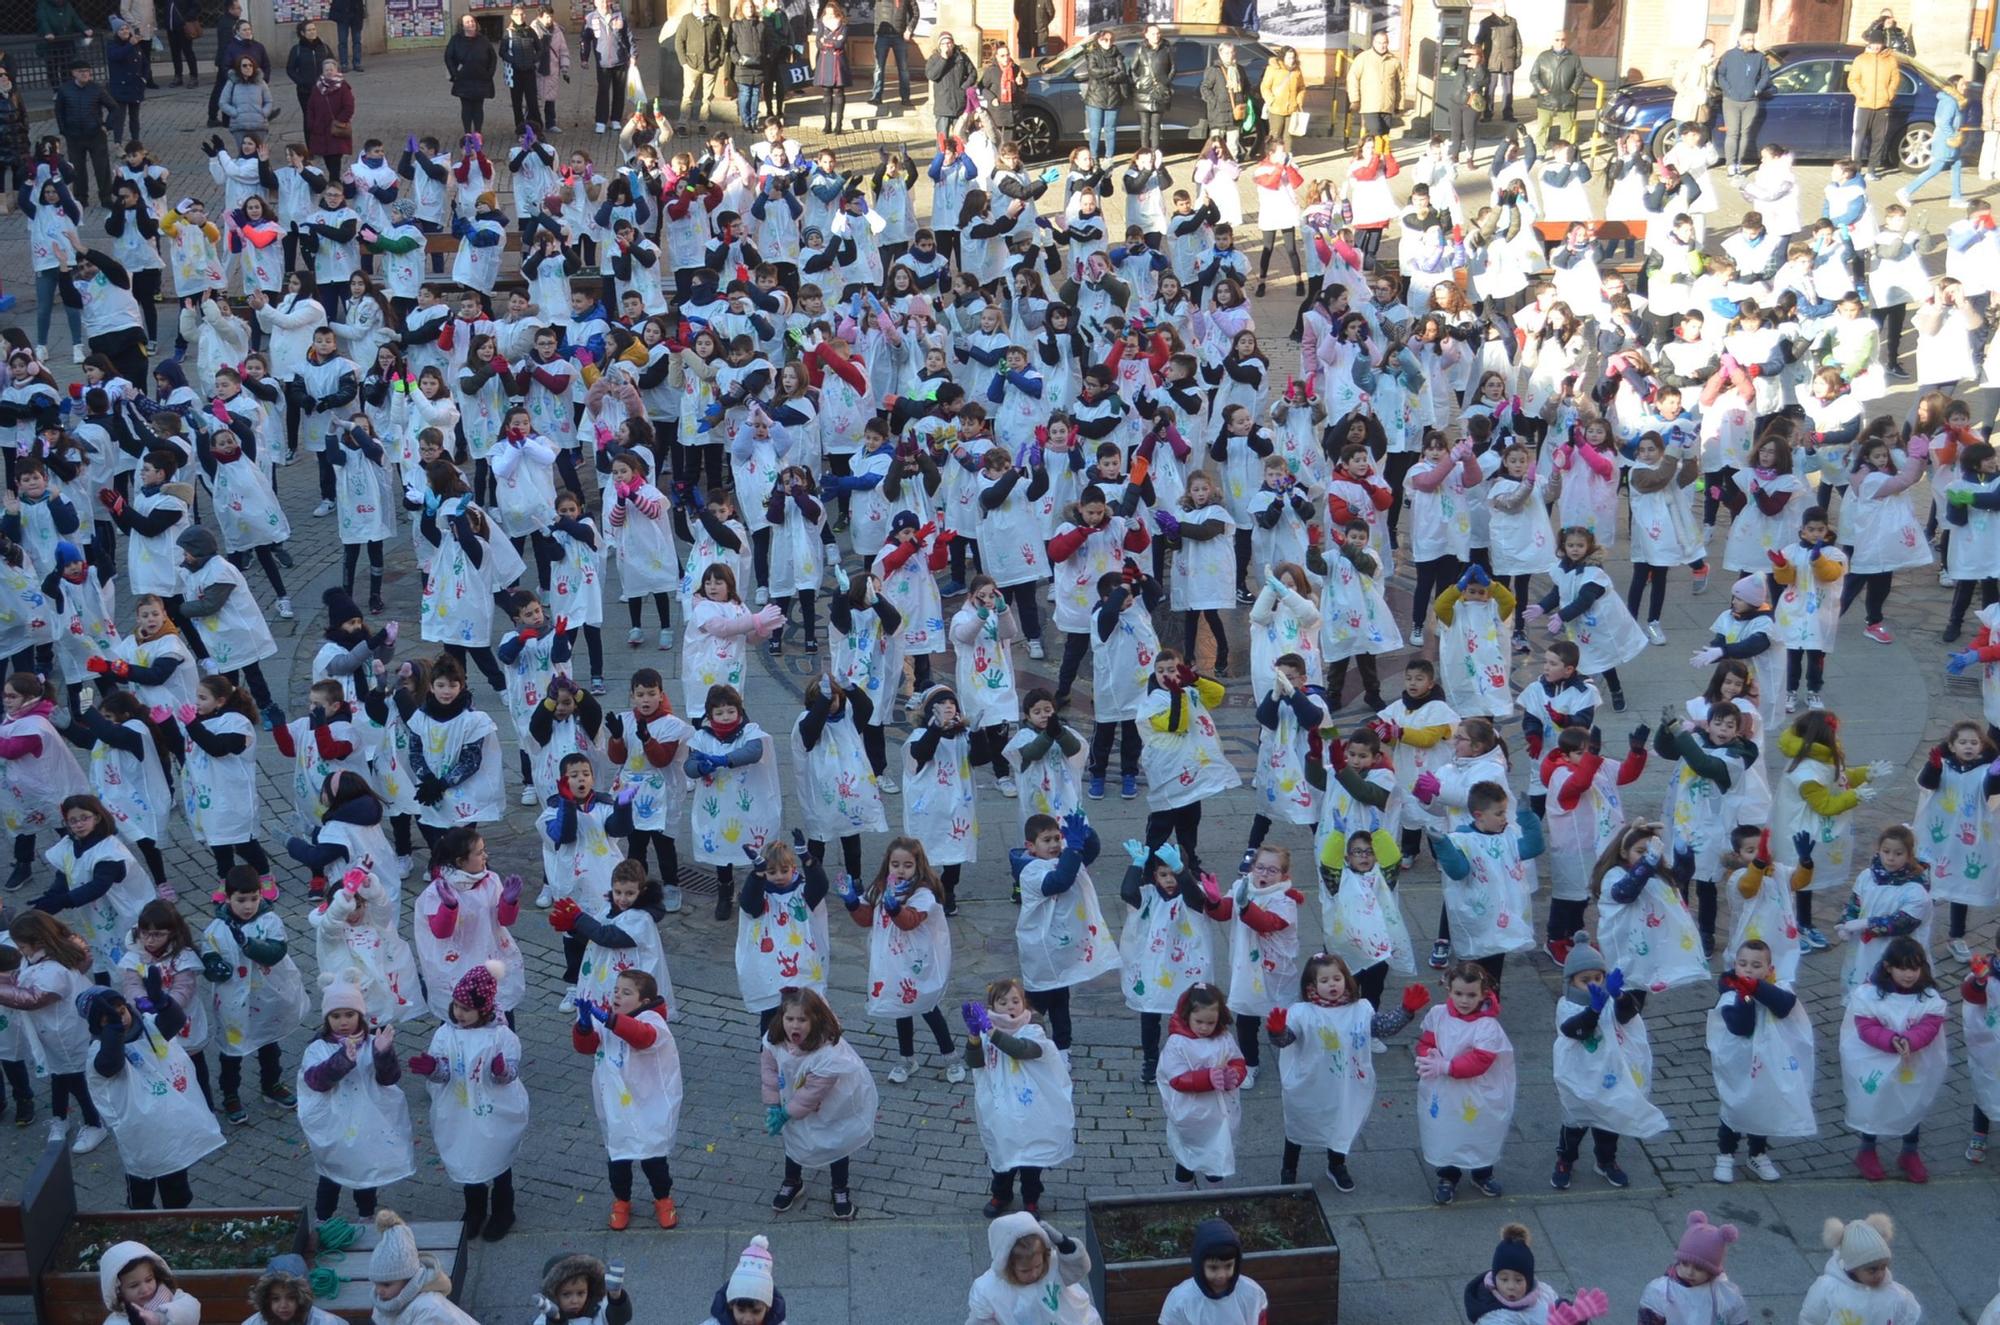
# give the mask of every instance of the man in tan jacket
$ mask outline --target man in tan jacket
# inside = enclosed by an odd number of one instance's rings
[[[1389,154],[1389,138],[1402,102],[1404,70],[1399,58],[1390,52],[1388,32],[1377,31],[1369,49],[1355,57],[1347,74],[1347,92],[1352,105],[1361,118],[1363,134],[1375,138],[1378,153]]]
[[[1878,34],[1869,38],[1862,53],[1854,57],[1847,70],[1846,88],[1855,97],[1851,157],[1865,169],[1871,181],[1887,173],[1890,163],[1890,107],[1901,82],[1900,58],[1886,47]]]

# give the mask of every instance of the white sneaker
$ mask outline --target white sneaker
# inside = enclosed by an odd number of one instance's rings
[[[1969,964],[1972,956],[1971,950],[1962,937],[1951,940],[1949,946],[1950,954],[1957,962]]]
[[[73,346],[73,351],[72,360],[73,364],[80,365],[84,363],[87,355],[86,346],[79,344]]]
[[[1666,634],[1658,621],[1652,621],[1645,624],[1645,632],[1651,643],[1655,646],[1664,646],[1668,643]]]
[[[1806,701],[1808,709],[1816,711],[1824,709],[1824,701],[1820,691],[1808,691]]]
[[[69,1123],[67,1119],[52,1119],[48,1125],[47,1140],[52,1143],[65,1141],[68,1136]]]
[[[893,1084],[902,1084],[907,1082],[915,1069],[916,1063],[914,1057],[907,1057],[899,1060],[895,1066],[889,1071],[888,1080]]]
[[[966,1079],[967,1069],[961,1060],[954,1058],[945,1069],[944,1076],[948,1083],[955,1084],[961,1083]]]
[[[662,651],[670,650],[674,647],[675,639],[672,627],[661,628],[658,637],[658,649]]]
[[[316,518],[321,518],[333,514],[336,506],[332,500],[322,498],[312,510],[312,515]]]
[[[1894,195],[1895,201],[1906,208],[1908,208],[1912,197],[1906,189],[1898,189]]]
[[[1071,1068],[1071,1061],[1072,1055],[1070,1049],[1063,1049],[1058,1052],[1062,1059],[1065,1071],[1068,1072]]]
[[[1953,587],[1954,581],[1950,573],[1947,569],[1941,567],[1938,573],[1938,584],[1942,587]]]
[[[663,886],[662,907],[667,914],[675,914],[680,912],[683,908],[684,903],[681,889],[676,883]]]
[[[1384,1054],[1389,1051],[1389,1047],[1385,1040],[1378,1036],[1371,1041],[1371,1053],[1377,1055]]]
[[[1011,799],[1018,798],[1018,788],[1012,776],[1002,776],[996,780],[997,788],[1003,797]]]
[[[1258,1066],[1247,1066],[1245,1078],[1241,1085],[1242,1090],[1247,1091],[1254,1088],[1258,1081],[1259,1071]]]
[[[34,353],[37,360],[46,363],[48,356],[48,352],[46,346],[37,344],[34,348]]]
[[[572,1015],[574,1014],[576,1005],[573,991],[566,991],[561,997],[557,1005],[557,1010],[562,1013]]]
[[[758,606],[768,605],[770,598],[768,587],[760,585],[756,590],[755,599]]]
[[[80,1128],[70,1148],[73,1154],[88,1154],[103,1144],[109,1137],[109,1132],[101,1126],[92,1127],[87,1125]]]
[[[209,676],[219,675],[220,671],[219,665],[213,657],[201,659],[200,669],[203,674]]]
[[[535,789],[531,786],[523,785],[520,794],[519,803],[524,806],[533,806],[537,804],[538,798]]]
[[[1781,1179],[1781,1172],[1766,1153],[1748,1157],[1748,1167],[1754,1176],[1765,1182],[1775,1182]]]
[[[293,620],[295,615],[291,599],[287,596],[279,597],[276,603],[276,609],[278,617],[283,620]]]
[[[1040,660],[1045,658],[1045,651],[1042,641],[1038,639],[1028,641],[1027,652],[1031,659]]]
[[[877,779],[879,793],[886,795],[894,795],[899,794],[900,788],[899,784],[895,778],[886,772]]]
[[[1423,626],[1418,626],[1413,629],[1409,636],[1409,644],[1411,648],[1416,649],[1422,648],[1425,642],[1425,635]]]
[[[553,904],[555,897],[552,889],[545,884],[538,893],[534,902],[534,906],[539,909],[549,909]]]
[[[593,132],[600,135],[607,131],[604,122],[595,122],[593,128]]]
[[[413,855],[407,855],[399,854],[396,858],[399,870],[407,876],[414,867],[415,863]]]
[[[635,648],[639,647],[643,641],[643,630],[637,626],[628,630],[627,639],[628,646]]]
[[[1736,1160],[1733,1155],[1719,1154],[1714,1161],[1712,1176],[1715,1182],[1725,1184],[1733,1183],[1735,1179]]]

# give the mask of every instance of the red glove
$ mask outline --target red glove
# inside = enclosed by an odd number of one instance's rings
[[[1266,1029],[1273,1038],[1283,1034],[1287,1030],[1288,1013],[1285,1008],[1279,1007],[1273,1009],[1266,1018]]]
[[[1771,868],[1770,847],[1770,831],[1767,826],[1760,834],[1753,859],[1753,864],[1761,870],[1767,871]]]
[[[1413,1016],[1427,1006],[1431,1001],[1428,989],[1420,984],[1409,984],[1403,991],[1401,998],[1401,1005],[1405,1011]]]
[[[410,1056],[406,1064],[409,1071],[422,1078],[430,1078],[436,1071],[440,1061],[428,1052]]]
[[[555,931],[566,934],[571,932],[582,913],[581,907],[572,898],[563,898],[555,904],[549,915],[549,923]]]
[[[1176,674],[1176,682],[1180,687],[1185,688],[1194,685],[1198,679],[1196,672],[1190,665],[1183,663],[1179,668]]]
[[[1774,549],[1767,552],[1767,556],[1775,568],[1782,568],[1786,566],[1787,562],[1783,553]]]
[[[92,656],[86,660],[85,666],[87,671],[96,675],[102,675],[110,671],[110,664],[108,660],[97,656]]]
[[[503,1077],[508,1073],[503,1053],[496,1053],[492,1061],[491,1068],[494,1077]]]
[[[558,615],[555,620],[554,634],[558,636],[562,636],[567,634],[569,630],[569,624],[566,617]]]

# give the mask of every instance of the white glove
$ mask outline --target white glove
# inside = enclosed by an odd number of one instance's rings
[[[1865,932],[1867,926],[1865,920],[1856,919],[1842,922],[1836,926],[1836,932],[1843,937],[1850,939],[1856,938]]]
[[[1691,655],[1690,664],[1695,667],[1705,667],[1712,666],[1723,657],[1722,648],[1711,646],[1696,651]]]
[[[1418,1076],[1424,1080],[1436,1080],[1449,1076],[1449,1061],[1442,1054],[1434,1053],[1416,1059],[1416,1068]]]
[[[1879,797],[1881,791],[1872,783],[1865,783],[1854,790],[1858,799],[1864,802],[1872,802]]]
[[[1065,1236],[1051,1224],[1046,1221],[1038,1221],[1039,1228],[1044,1237],[1048,1240],[1052,1248],[1059,1247],[1065,1240]]]
[[[1886,778],[1894,772],[1894,765],[1885,760],[1875,760],[1866,765],[1866,770],[1871,780],[1878,780]]]

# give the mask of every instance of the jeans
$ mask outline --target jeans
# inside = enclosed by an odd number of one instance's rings
[[[911,101],[909,79],[907,46],[899,34],[878,31],[875,37],[873,81],[870,100],[879,107],[884,95],[888,56],[893,55],[896,65],[900,101],[907,107]]]
[[[1964,161],[1960,157],[1942,158],[1934,155],[1925,169],[1903,188],[1902,193],[1913,198],[1926,183],[1949,169],[1951,177],[1951,196],[1954,203],[1963,198],[1962,174]]]
[[[361,72],[363,55],[361,24],[357,23],[341,23],[337,26],[337,56],[344,71]]]
[[[1096,159],[1101,161],[1110,159],[1115,149],[1118,114],[1117,107],[1103,108],[1085,106],[1086,145]]]
[[[1490,121],[1496,108],[1501,107],[1504,96],[1504,119],[1511,122],[1514,118],[1514,95],[1515,71],[1487,70],[1484,88],[1488,107],[1481,119]]]
[[[59,291],[59,275],[55,269],[36,271],[35,276],[37,306],[36,317],[36,345],[46,345],[52,314],[57,307],[61,307],[65,316],[73,344],[82,345],[84,341],[79,310],[61,302]]]
[[[740,122],[747,129],[754,128],[758,121],[758,112],[762,89],[759,82],[747,80],[739,77],[738,85],[737,106]]]
[[[1723,105],[1724,155],[1728,169],[1737,170],[1746,159],[1755,160],[1751,152],[1751,140],[1758,117],[1759,104],[1756,100],[1738,101],[1724,98]]]
[[[87,208],[90,204],[90,183],[95,180],[101,202],[108,204],[113,194],[107,136],[102,131],[87,136],[63,135],[75,178],[75,199],[80,206]]]

